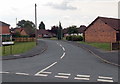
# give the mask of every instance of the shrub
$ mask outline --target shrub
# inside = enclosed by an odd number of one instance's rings
[[[82,41],[83,39],[83,37],[82,36],[78,36],[72,35],[74,36],[68,36],[67,35],[66,40],[71,41]]]

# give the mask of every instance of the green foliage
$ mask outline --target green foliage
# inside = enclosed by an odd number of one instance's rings
[[[42,20],[41,23],[39,25],[39,29],[45,29],[45,25]]]
[[[63,36],[61,23],[59,21],[59,26],[58,30],[57,35],[58,40],[61,40]]]
[[[16,43],[14,44],[16,45],[12,45],[12,54],[16,54],[23,53],[33,48],[34,46],[35,48],[35,42],[18,42]],[[10,55],[10,46],[4,46],[2,47],[3,50],[3,48],[4,47],[5,47],[5,53],[3,53],[3,51],[2,49],[3,57],[4,56],[9,55]]]
[[[78,33],[77,26],[73,26],[75,25],[68,27],[68,34],[71,34]]]
[[[22,20],[18,22],[17,26],[20,28],[24,28],[24,29],[28,35],[31,35],[35,33],[35,25],[32,21],[26,20],[28,21],[24,20]]]
[[[51,32],[57,35],[58,27],[59,26],[52,26],[51,28]]]
[[[93,46],[94,47],[99,48],[105,50],[110,50],[111,49],[110,44],[111,43],[101,43],[89,42],[91,43],[81,41],[78,43],[81,43]]]
[[[17,37],[21,36],[20,32],[17,32],[13,35]]]
[[[82,36],[78,36],[72,35],[74,36],[68,36],[67,35],[66,40],[71,41],[83,41],[83,37]]]

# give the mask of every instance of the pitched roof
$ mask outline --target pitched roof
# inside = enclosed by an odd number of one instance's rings
[[[104,23],[108,25],[114,29],[116,30],[120,30],[120,19],[112,18],[102,17],[98,17],[86,28],[90,27],[93,23],[99,19],[104,22]]]
[[[52,34],[52,33],[44,29],[41,29],[36,31],[38,32],[36,33],[41,34]]]
[[[4,22],[0,21],[0,26],[9,26],[11,25]]]
[[[86,26],[84,25],[82,25],[77,29],[79,33],[84,33],[84,32],[86,28]]]
[[[24,29],[22,28],[16,28],[15,27],[14,32],[20,32]]]

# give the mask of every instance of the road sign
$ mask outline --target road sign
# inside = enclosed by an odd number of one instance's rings
[[[14,42],[2,42],[2,44],[3,46],[14,45]]]

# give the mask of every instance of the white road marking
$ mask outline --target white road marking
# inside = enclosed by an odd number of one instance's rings
[[[58,75],[65,75],[70,76],[72,74],[64,73],[58,73]]]
[[[62,47],[63,51],[65,51],[65,49],[66,48]]]
[[[42,72],[40,73],[47,74],[51,74],[53,72]]]
[[[68,79],[70,77],[66,76],[56,76],[54,77],[60,78],[64,78]]]
[[[76,75],[79,77],[90,77],[90,75]]]
[[[61,43],[60,46],[62,47]]]
[[[54,62],[54,63],[43,69],[34,75],[38,75],[48,69],[55,65],[57,62]]]
[[[97,81],[104,82],[113,82],[113,80],[107,80],[101,79],[97,79]]]
[[[16,73],[14,74],[21,75],[28,75],[30,74],[24,73]]]
[[[76,77],[73,79],[82,80],[91,80],[88,78],[80,78]]]
[[[99,78],[106,79],[114,79],[111,77],[107,77],[99,76]]]
[[[49,75],[46,74],[38,74],[34,76],[44,76],[45,77]]]
[[[0,72],[0,74],[7,74],[11,72],[9,72]]]
[[[66,52],[65,54],[65,51],[61,57],[61,59],[65,56]]]

